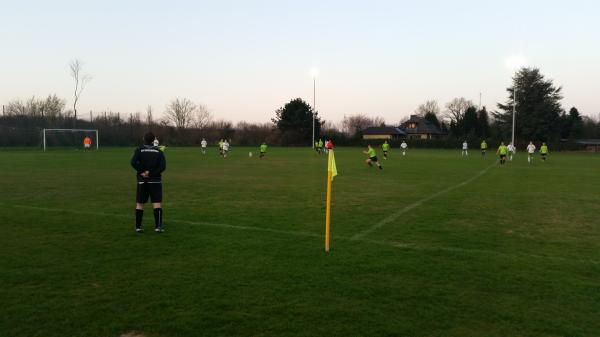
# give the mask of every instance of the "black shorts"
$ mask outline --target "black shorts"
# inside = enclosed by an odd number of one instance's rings
[[[136,201],[143,204],[147,202],[149,197],[152,203],[158,203],[162,202],[162,182],[138,182],[137,185]]]
[[[542,153],[541,156],[544,157],[548,154],[545,153]]]
[[[376,156],[374,157],[370,157],[369,160],[371,160],[373,162],[377,162],[378,160]]]
[[[502,154],[500,155],[500,159],[505,159],[506,157],[506,155]]]
[[[388,151],[383,151],[384,155],[387,155]]]

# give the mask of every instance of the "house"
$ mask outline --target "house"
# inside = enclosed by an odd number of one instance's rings
[[[584,145],[587,151],[590,152],[600,152],[600,139],[589,139],[587,140],[577,140],[577,143],[580,144]]]
[[[365,140],[395,140],[405,138],[406,133],[399,128],[393,127],[368,127],[362,131],[364,141]]]
[[[415,115],[411,115],[409,119],[399,127],[407,134],[407,139],[438,139],[443,138],[447,136],[447,132],[443,131],[439,127],[427,120],[422,117]]]

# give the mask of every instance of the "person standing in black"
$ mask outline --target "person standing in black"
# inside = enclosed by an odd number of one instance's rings
[[[162,199],[162,185],[161,174],[166,170],[166,162],[164,154],[160,149],[152,144],[156,138],[153,133],[149,132],[144,135],[144,144],[136,149],[131,160],[131,165],[137,172],[136,177],[137,177],[136,216],[136,232],[140,233],[143,232],[142,224],[144,204],[150,199],[152,203],[155,222],[155,232],[159,233],[163,232],[163,213],[161,205]]]

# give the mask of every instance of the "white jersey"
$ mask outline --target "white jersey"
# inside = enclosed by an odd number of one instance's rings
[[[532,144],[529,144],[527,147],[527,149],[528,153],[533,154],[535,152],[536,148],[536,146]]]
[[[462,147],[463,150],[467,150],[468,149],[468,145],[467,142],[463,142]]]
[[[207,146],[207,142],[206,140],[202,140],[201,142],[201,146],[202,148],[206,148]]]
[[[402,150],[403,149],[406,149],[407,147],[407,145],[404,141],[401,145]]]
[[[155,139],[153,142],[153,146],[157,147],[158,145],[159,147],[159,143],[158,139]]]
[[[516,152],[516,148],[511,144],[510,143],[507,147],[508,151],[511,152],[515,153]]]
[[[228,151],[230,146],[231,145],[227,142],[224,142],[223,145],[223,149],[224,151]]]

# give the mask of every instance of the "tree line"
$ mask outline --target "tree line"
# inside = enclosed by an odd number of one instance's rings
[[[292,99],[276,110],[270,123],[233,122],[221,119],[215,120],[206,106],[186,98],[175,98],[169,101],[162,112],[162,118],[155,118],[155,110],[148,105],[145,112],[123,114],[110,111],[91,112],[86,120],[81,112],[77,113],[75,101],[72,109],[67,109],[65,100],[54,94],[45,98],[15,99],[4,105],[0,121],[0,146],[30,146],[41,145],[41,129],[46,128],[78,128],[99,130],[102,145],[117,146],[136,145],[147,130],[152,130],[162,143],[169,145],[199,145],[203,137],[213,144],[220,139],[231,139],[234,145],[257,145],[264,141],[273,145],[309,146],[312,141],[313,125],[316,138],[329,138],[339,145],[361,145],[362,131],[370,126],[400,126],[402,121],[389,125],[383,118],[357,114],[345,116],[340,123],[323,120],[306,101],[300,98]],[[486,107],[476,107],[473,102],[463,97],[453,99],[445,105],[443,111],[436,100],[428,100],[417,107],[414,113],[424,118],[447,133],[448,138],[431,142],[415,142],[425,146],[453,146],[462,140],[477,141],[484,139],[494,142],[511,140],[512,120],[513,107],[516,112],[515,135],[520,142],[535,141],[551,141],[600,138],[600,120],[581,115],[575,107],[566,112],[561,106],[562,88],[554,85],[552,80],[546,79],[537,68],[521,68],[513,79],[513,86],[507,88],[508,96],[506,102],[497,104],[496,110],[488,112]],[[80,75],[78,63],[72,63],[72,77],[76,79],[75,96],[77,100],[90,77]]]

